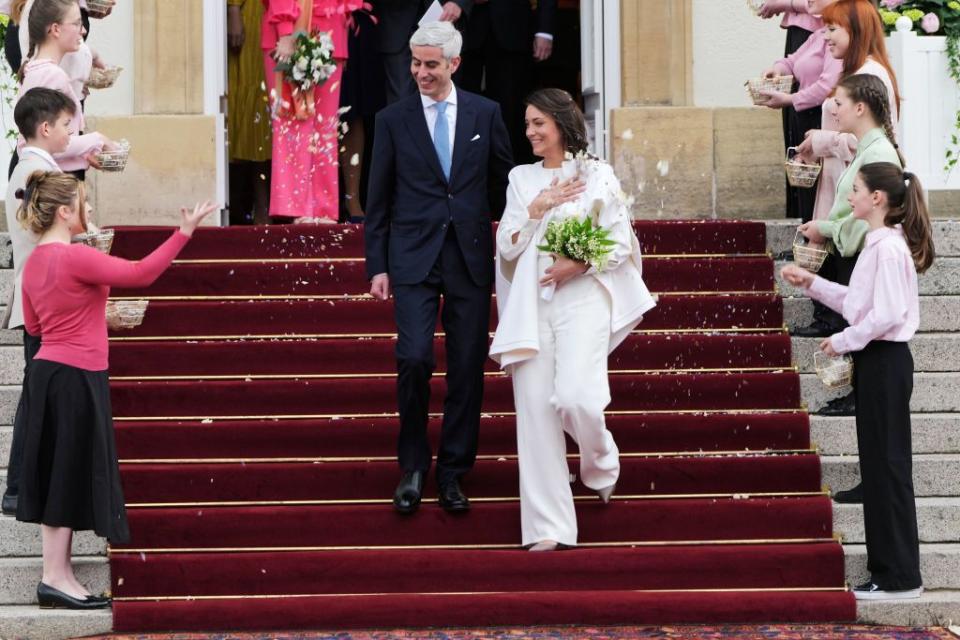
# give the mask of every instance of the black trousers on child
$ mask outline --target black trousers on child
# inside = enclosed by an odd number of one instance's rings
[[[918,530],[912,474],[910,403],[913,385],[913,360],[907,342],[872,341],[862,351],[854,352],[854,391],[856,395],[856,420],[859,456],[864,498],[864,513],[868,566],[873,582],[884,590],[895,591],[914,589],[922,585],[919,562]]]
[[[806,131],[821,128],[821,107],[819,106],[799,112],[792,107],[782,108],[783,130],[785,147],[797,146],[804,140]],[[787,199],[786,206],[786,218],[801,218],[804,222],[809,221],[812,217],[815,201],[816,187],[808,188],[794,188],[785,182]],[[802,46],[810,36],[811,32],[796,26],[792,26],[787,29],[785,47],[785,56],[789,56]],[[795,81],[792,92],[797,92],[799,85]]]
[[[858,258],[859,254],[849,257],[843,257],[836,253],[831,253],[827,257],[817,274],[825,279],[844,285],[848,285]],[[841,314],[818,302],[813,300],[813,320],[821,322],[827,325],[835,332],[843,331],[848,325]]]

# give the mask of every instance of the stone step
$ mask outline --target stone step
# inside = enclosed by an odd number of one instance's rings
[[[921,574],[925,589],[938,590],[953,590],[960,589],[960,544],[921,544],[920,550]],[[860,544],[848,545],[844,544],[844,549],[847,583],[852,586],[863,583],[870,577],[866,567],[867,561],[866,546]]]
[[[42,610],[35,605],[0,605],[0,638],[9,639],[19,638],[45,640],[57,640],[106,634],[112,631],[113,622],[111,609],[86,612],[60,609]]]
[[[0,516],[0,557],[29,557],[40,556],[42,552],[41,547],[40,530],[39,525],[19,522],[13,517]],[[75,532],[73,544],[73,553],[78,556],[106,556],[106,541],[90,531]]]
[[[960,295],[960,257],[938,257],[931,268],[919,277],[919,292],[921,296],[942,295]],[[780,275],[781,268],[790,262],[778,260],[775,264],[775,280],[779,291],[783,296],[800,297],[804,296],[803,291],[786,282]]]
[[[960,453],[960,413],[916,413],[911,416],[913,453],[917,454],[932,453]],[[822,455],[857,455],[857,442],[855,421],[854,417],[831,417],[811,415],[811,439]],[[4,437],[0,429],[0,443]]]
[[[934,240],[937,255],[943,257],[955,257],[960,256],[960,220],[942,219],[932,220]],[[791,250],[796,229],[801,221],[797,219],[786,219],[766,222],[767,236],[767,248],[774,255]]]
[[[36,588],[42,576],[42,560],[38,556],[29,558],[0,558],[0,605],[19,604],[23,605],[36,603]],[[110,589],[110,571],[107,557],[73,556],[73,565],[76,578],[93,593],[100,593]]]
[[[914,489],[916,497],[953,497],[960,496],[960,474],[956,474],[960,466],[960,454],[914,454],[913,459],[913,469]],[[833,490],[841,490],[851,488],[859,482],[859,464],[856,456],[821,456],[822,472],[822,482]],[[958,539],[960,539],[960,530],[958,530]]]
[[[960,590],[926,590],[921,598],[913,600],[893,601],[862,601],[857,603],[857,616],[860,623],[870,624],[915,627],[948,626],[960,620]]]
[[[919,535],[921,543],[960,543],[960,497],[917,498],[916,503]],[[861,544],[865,542],[863,511],[862,505],[834,504],[834,531],[842,535],[844,544]]]
[[[911,403],[911,410],[916,413],[936,413],[960,411],[960,372],[924,372],[914,374],[914,386]],[[850,391],[850,387],[831,389],[825,387],[813,373],[800,374],[802,399],[813,414],[824,406],[831,399],[845,395]]]
[[[914,361],[914,369],[918,372],[943,372],[960,371],[960,333],[947,333],[939,332],[918,334],[909,342]],[[801,372],[809,373],[814,372],[814,352],[819,350],[820,338],[792,338],[792,361],[799,367]],[[3,383],[9,384],[16,383],[17,379],[9,380],[0,378]],[[14,376],[19,372],[15,366],[8,367]],[[0,365],[0,371],[6,372],[8,368]],[[2,360],[4,348],[0,348],[0,360]]]
[[[920,321],[919,332],[955,332],[960,330],[960,296],[920,296]],[[806,326],[812,322],[812,314],[813,310],[812,301],[805,297],[788,297],[783,299],[784,307],[784,323],[791,328]],[[2,341],[4,337],[0,331],[0,343],[7,343]],[[17,342],[22,344],[22,338],[16,337]]]
[[[0,385],[0,425],[12,425],[22,388],[21,384],[13,385]]]

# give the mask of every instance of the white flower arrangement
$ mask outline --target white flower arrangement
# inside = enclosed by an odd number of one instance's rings
[[[282,63],[277,65],[277,70],[283,72],[286,79],[302,91],[306,91],[321,85],[333,75],[337,68],[334,58],[334,46],[330,32],[317,32],[311,35],[298,31],[295,42],[295,52],[290,62]]]

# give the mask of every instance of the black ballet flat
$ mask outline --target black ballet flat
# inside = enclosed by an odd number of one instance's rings
[[[98,596],[88,596],[84,598],[77,598],[69,595],[40,581],[37,588],[37,597],[40,609],[55,609],[92,610],[108,608],[111,602],[109,598]]]

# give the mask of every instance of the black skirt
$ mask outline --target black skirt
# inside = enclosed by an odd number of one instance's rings
[[[17,520],[79,530],[91,530],[115,544],[129,542],[129,531],[115,445],[107,371],[88,371],[60,363],[37,359],[32,364],[24,391],[27,421],[20,479]]]

